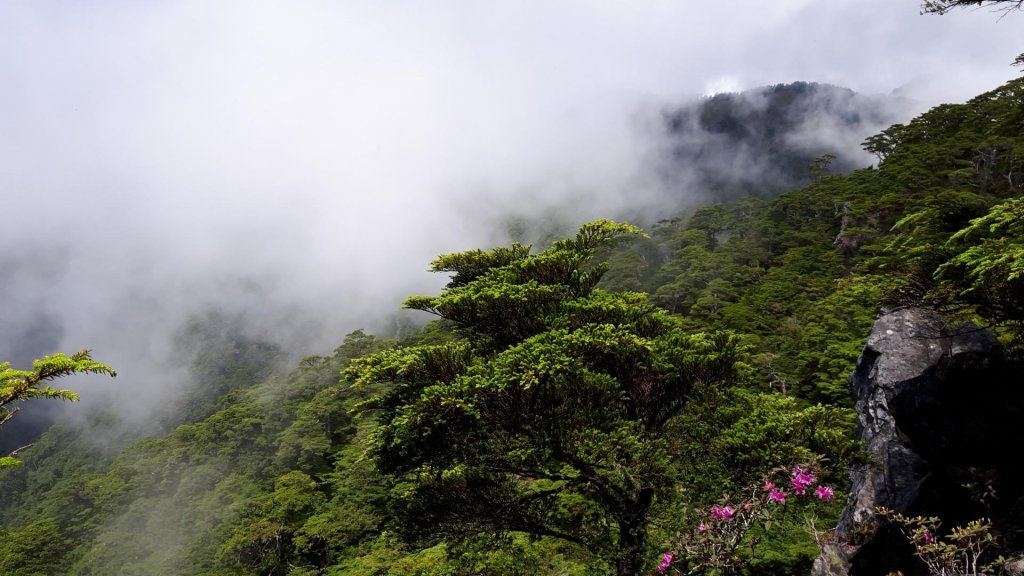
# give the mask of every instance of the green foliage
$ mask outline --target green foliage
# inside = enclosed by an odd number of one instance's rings
[[[168,436],[137,441],[112,462],[103,458],[74,459],[61,469],[65,449],[69,455],[95,453],[87,438],[76,439],[80,434],[51,439],[59,430],[51,430],[36,444],[42,453],[26,462],[41,478],[15,476],[37,502],[47,502],[46,508],[26,508],[12,520],[9,540],[0,544],[0,560],[7,561],[5,574],[32,574],[33,561],[20,563],[21,543],[36,537],[35,523],[47,520],[61,549],[38,547],[29,558],[39,557],[40,573],[53,574],[161,573],[166,574],[265,574],[270,568],[284,572],[289,564],[324,564],[320,551],[301,548],[292,543],[300,529],[326,506],[330,495],[312,474],[331,474],[337,453],[366,450],[349,446],[355,432],[348,411],[355,401],[337,381],[337,373],[352,357],[382,349],[390,343],[356,332],[330,357],[304,362],[286,378],[275,377],[234,389],[221,400],[221,409],[196,423],[180,426]],[[104,426],[117,426],[116,422],[96,422],[93,434],[104,434]]]
[[[1024,164],[1022,128],[1024,124],[1024,81],[1018,79],[961,105],[936,108],[908,125],[899,151],[882,166],[884,170],[904,172],[904,164],[927,154],[941,153],[931,163],[929,192],[913,202],[894,226],[895,236],[873,264],[905,278],[904,298],[924,299],[952,313],[978,314],[983,322],[998,326],[1008,326],[1015,343],[1019,345],[1022,295],[1021,274],[1024,227],[1020,225],[1021,211],[1019,196],[1024,187],[1021,169]]]
[[[265,339],[253,336],[243,316],[226,314],[218,311],[211,311],[189,318],[176,337],[176,353],[187,359],[192,382],[180,400],[169,408],[164,418],[164,425],[169,428],[185,423],[192,423],[203,419],[216,411],[222,398],[234,390],[244,388],[264,380],[279,371],[283,353],[279,346]],[[304,362],[313,361],[308,357]]]
[[[605,268],[590,261],[597,249],[624,234],[637,234],[633,227],[602,221],[583,226],[575,238],[559,241],[540,253],[496,251],[500,256],[477,252],[442,257],[433,268],[456,273],[440,296],[409,299],[407,306],[431,311],[454,323],[467,340],[449,344],[398,349],[355,361],[345,374],[357,385],[392,381],[391,390],[365,407],[382,410],[375,453],[380,469],[392,475],[407,533],[446,535],[455,539],[493,532],[550,536],[588,546],[616,564],[618,574],[637,574],[642,565],[648,513],[658,493],[670,489],[666,426],[681,413],[695,390],[727,384],[735,377],[736,341],[726,334],[685,334],[675,319],[634,294],[611,294],[594,289]]]
[[[557,318],[562,303],[590,292],[600,279],[606,268],[603,264],[584,267],[599,248],[624,235],[641,233],[636,227],[603,220],[585,225],[573,239],[556,241],[550,249],[532,256],[528,248],[519,245],[496,249],[491,252],[474,251],[440,256],[432,265],[432,271],[454,273],[448,289],[437,297],[418,296],[406,300],[405,307],[438,315],[454,324],[458,332],[485,348],[499,350],[544,331],[552,320]]]
[[[992,531],[992,523],[986,519],[978,519],[969,522],[965,525],[952,528],[948,534],[943,535],[939,532],[940,522],[938,518],[917,516],[909,517],[881,507],[877,514],[896,525],[914,547],[918,558],[927,566],[930,575],[960,574],[974,576],[993,573],[1003,561],[1002,557],[992,558],[989,552],[997,543]],[[986,565],[981,564],[986,558],[992,562]]]
[[[935,269],[935,276],[940,282],[937,291],[947,291],[952,298],[975,305],[981,314],[999,323],[1010,323],[1015,329],[1019,338],[1024,336],[1024,199],[1015,197],[993,206],[986,215],[971,221],[969,225],[952,235],[946,244],[949,259]]]
[[[709,391],[693,400],[685,415],[677,420],[669,434],[673,444],[674,479],[679,490],[671,497],[665,497],[656,511],[655,525],[665,527],[652,533],[652,540],[669,547],[680,528],[695,528],[698,522],[690,520],[695,510],[705,510],[752,485],[760,486],[765,470],[772,470],[792,462],[805,461],[824,455],[817,467],[819,480],[838,487],[845,483],[849,464],[859,454],[859,447],[850,432],[855,422],[853,410],[823,405],[809,405],[792,396],[759,392],[737,387],[724,391]],[[806,573],[811,555],[807,552],[806,531],[801,521],[779,526],[765,548],[774,555],[772,566],[782,562],[790,543],[801,560],[794,563],[795,571],[778,573]]]
[[[87,349],[70,356],[57,354],[33,361],[32,370],[17,370],[10,368],[9,362],[0,362],[0,427],[18,413],[20,407],[8,407],[17,402],[35,398],[46,398],[73,401],[78,400],[79,396],[70,390],[53,388],[44,384],[55,379],[76,374],[105,374],[113,377],[117,374],[112,368],[92,359]],[[2,456],[0,460],[0,469],[17,465],[19,461],[12,456]]]
[[[659,556],[701,511],[756,481],[760,472],[821,453],[817,475],[840,493],[848,463],[858,457],[846,381],[880,306],[923,301],[1001,328],[1004,339],[1021,344],[1023,249],[1024,80],[1018,79],[963,104],[942,106],[865,141],[879,166],[843,175],[830,175],[823,157],[812,184],[771,199],[750,199],[700,208],[657,224],[648,238],[633,227],[601,220],[539,252],[523,245],[440,256],[432,266],[451,280],[439,295],[410,298],[407,307],[434,313],[440,319],[393,342],[354,332],[330,355],[304,357],[288,375],[279,372],[280,349],[250,333],[243,318],[211,313],[191,320],[179,343],[196,383],[148,438],[129,442],[115,415],[98,411],[81,427],[55,425],[21,456],[25,465],[0,471],[0,571],[5,574],[396,575],[615,574],[653,571]],[[752,525],[745,541],[759,540],[758,554],[740,553],[745,574],[805,574],[815,550],[801,521],[778,516],[769,530]],[[727,97],[706,108],[707,120],[724,134],[742,129]],[[3,367],[4,385],[23,384],[27,375]],[[993,515],[996,532],[1016,513]],[[39,385],[28,394],[68,397]],[[540,223],[545,235],[562,224]],[[794,97],[790,88],[773,98]]]
[[[840,177],[828,177],[808,189],[788,193],[772,203],[748,202],[715,209],[715,226],[708,226],[709,216],[699,210],[694,216],[700,229],[694,229],[692,220],[665,224],[655,238],[676,251],[652,276],[647,288],[652,294],[652,301],[684,317],[684,324],[695,331],[724,327],[749,336],[745,340],[758,354],[758,363],[770,385],[813,401],[848,403],[845,383],[885,292],[897,283],[892,279],[878,275],[860,277],[850,274],[857,252],[876,232],[872,229],[849,224],[861,215],[860,203],[849,202],[850,209],[843,213],[843,183]],[[864,173],[852,179],[859,194]]]
[[[283,573],[292,552],[294,533],[323,502],[325,496],[318,491],[317,483],[308,475],[299,471],[291,471],[277,478],[274,484],[274,491],[251,501],[243,520],[235,524],[230,537],[220,548],[217,563],[263,574]]]
[[[879,167],[839,176],[823,175],[806,188],[786,192],[771,202],[753,200],[698,209],[688,217],[660,222],[651,239],[664,257],[645,259],[643,266],[612,251],[610,277],[635,279],[629,285],[650,293],[653,302],[681,316],[688,329],[726,328],[742,334],[757,356],[764,384],[814,402],[849,403],[845,382],[881,305],[928,302],[950,311],[980,312],[983,322],[1017,328],[1021,308],[1016,278],[1010,279],[1019,232],[1011,225],[1015,203],[1007,204],[974,227],[971,223],[1024,190],[1024,156],[1024,84],[1018,79],[960,105],[941,105],[907,123],[894,125],[866,141],[865,148],[879,156]],[[644,247],[648,254],[660,253],[655,247]]]
[[[58,573],[62,555],[65,553],[70,543],[56,519],[51,517],[43,517],[19,531],[6,534],[2,545],[0,557],[0,569],[5,574],[17,574],[27,576],[47,576]]]
[[[814,475],[814,465],[809,463],[798,466],[784,466],[773,468],[737,493],[727,494],[713,506],[691,513],[693,527],[675,538],[671,545],[671,552],[662,557],[658,572],[673,574],[747,574],[768,568],[779,573],[780,559],[767,553],[765,543],[780,544],[774,535],[781,530],[792,534],[800,519],[815,533],[802,533],[804,548],[803,563],[796,571],[806,573],[811,559],[818,553],[814,540],[820,537],[814,529],[817,518],[832,523],[837,517],[841,505],[833,501],[833,490]],[[795,490],[798,478],[803,485],[799,491]],[[791,547],[788,560],[792,563],[794,551]]]

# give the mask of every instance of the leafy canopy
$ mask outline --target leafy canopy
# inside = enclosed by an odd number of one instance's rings
[[[14,403],[32,398],[53,398],[74,401],[80,397],[70,390],[54,388],[43,384],[57,378],[80,373],[95,373],[117,376],[113,369],[92,359],[88,350],[84,350],[69,357],[63,354],[48,356],[34,361],[32,370],[17,370],[10,368],[10,362],[0,362],[0,425],[6,423],[20,411],[20,407],[8,407]],[[0,468],[16,465],[18,461],[12,456],[2,456],[0,460]]]
[[[737,347],[732,335],[717,333],[685,334],[677,319],[636,293],[611,294],[595,288],[606,267],[592,262],[598,249],[621,237],[641,234],[637,228],[604,220],[584,225],[576,235],[535,254],[523,245],[441,256],[432,269],[454,274],[441,295],[409,298],[405,306],[433,313],[454,323],[463,338],[453,343],[397,348],[354,361],[345,375],[358,385],[391,381],[393,387],[364,407],[379,409],[382,423],[374,450],[380,469],[390,475],[404,513],[403,526],[409,534],[464,538],[476,534],[517,532],[554,537],[586,546],[615,564],[620,575],[641,571],[649,510],[658,495],[673,487],[666,425],[682,413],[696,390],[727,384],[736,377]]]

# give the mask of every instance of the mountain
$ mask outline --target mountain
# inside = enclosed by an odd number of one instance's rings
[[[795,82],[762,87],[741,92],[717,94],[664,114],[671,160],[664,170],[689,190],[705,191],[715,198],[732,199],[748,195],[768,197],[785,190],[808,184],[814,178],[809,168],[823,154],[835,155],[830,168],[831,173],[846,172],[870,164],[870,157],[859,147],[863,139],[903,118],[911,102],[899,96],[866,96],[843,87],[807,82]]]
[[[803,187],[777,190],[815,150],[796,135],[829,133],[822,125],[865,126],[876,120],[855,93],[804,83],[711,99],[675,115],[681,148],[676,169],[736,199],[666,216],[646,237],[606,222],[583,228],[576,236],[533,251],[519,245],[442,256],[433,268],[453,275],[441,296],[410,299],[410,305],[443,317],[401,340],[351,333],[331,355],[307,357],[282,375],[275,348],[232,329],[232,318],[214,314],[192,327],[204,344],[187,351],[199,384],[175,409],[183,416],[144,440],[119,437],[118,414],[96,412],[81,424],[57,423],[21,456],[24,465],[0,473],[0,572],[14,576],[112,574],[213,575],[405,575],[508,574],[627,575],[712,568],[754,575],[806,574],[841,512],[850,469],[863,464],[848,381],[876,318],[884,307],[925,306],[960,324],[988,326],[1005,375],[1024,371],[1023,181],[1024,79],[1017,79],[962,104],[946,104],[866,138],[878,165],[843,174],[820,170]],[[964,519],[991,518],[993,541],[983,560],[1024,548],[1019,470],[981,469],[967,448],[942,487],[958,491],[957,515],[931,537],[944,539]],[[777,178],[761,183],[712,166],[729,153],[773,155]],[[639,569],[618,553],[624,515],[642,561]],[[878,526],[860,524],[842,554],[855,555]],[[633,519],[620,503],[638,493],[647,513]],[[617,243],[592,245],[595,229],[623,232]],[[666,381],[684,381],[683,394],[656,396]],[[906,539],[906,574],[923,569]],[[742,523],[755,512],[771,513],[771,522]],[[1019,414],[1024,407],[1007,405],[999,413]],[[689,136],[711,134],[704,148]],[[819,494],[798,494],[814,482]],[[600,500],[602,491],[624,498]]]

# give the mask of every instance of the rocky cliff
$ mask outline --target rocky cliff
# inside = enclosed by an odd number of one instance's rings
[[[938,516],[945,530],[977,518],[993,519],[1003,552],[1009,555],[1024,548],[1024,455],[1020,451],[1024,437],[1024,395],[1018,367],[1005,362],[996,338],[989,332],[970,325],[951,329],[936,312],[927,309],[909,308],[884,314],[876,321],[850,382],[859,418],[858,434],[866,450],[865,461],[851,470],[852,488],[833,543],[825,547],[812,572],[816,576],[883,576],[898,570],[907,576],[928,573],[902,534],[876,517],[879,506],[909,515]]]

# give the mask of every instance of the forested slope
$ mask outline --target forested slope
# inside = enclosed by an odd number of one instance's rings
[[[869,139],[865,147],[879,158],[878,166],[830,176],[825,157],[809,173],[813,183],[771,199],[745,198],[667,217],[642,238],[615,228],[617,242],[587,242],[589,232],[543,249],[507,248],[445,256],[434,267],[455,274],[442,295],[410,300],[411,305],[443,316],[414,337],[393,341],[353,332],[331,357],[307,357],[287,375],[272,375],[274,349],[227,332],[221,353],[198,356],[202,387],[184,405],[189,418],[167,434],[101,450],[88,437],[116,429],[116,415],[96,415],[84,430],[55,426],[22,458],[25,464],[0,475],[0,572],[18,576],[64,574],[335,574],[623,574],[621,510],[591,487],[642,477],[651,490],[643,526],[642,573],[655,573],[659,555],[700,522],[700,512],[758,481],[772,468],[827,458],[815,465],[818,479],[842,489],[847,465],[857,457],[846,381],[879,308],[921,302],[994,329],[1015,361],[1020,361],[1024,281],[1024,80],[1018,79],[961,105],[944,105]],[[545,406],[589,405],[578,391],[613,394],[615,382],[630,382],[613,430],[592,419],[593,434],[615,444],[616,451],[593,465],[593,478],[580,482],[589,466],[549,448],[565,417],[463,428],[454,415],[512,414],[495,409],[494,399],[516,399],[516,386],[529,390],[524,365],[537,386],[578,370]],[[803,574],[818,550],[797,513],[757,536],[763,545],[743,554],[742,573]],[[654,380],[688,386],[663,419],[622,418],[639,405],[639,390]],[[476,490],[488,507],[434,506],[450,495],[425,489],[454,479]],[[428,362],[440,350],[460,353],[459,374],[442,374]],[[835,521],[841,501],[821,501],[807,507],[822,527]],[[538,512],[514,508],[524,493],[542,499],[545,524],[518,522]],[[411,430],[440,435],[396,448],[395,440]],[[444,437],[458,440],[433,455],[416,449]],[[491,447],[508,438],[516,453],[496,460]],[[630,344],[617,365],[609,341]],[[494,490],[511,477],[516,482],[499,501]],[[532,302],[529,312],[507,314],[514,302]],[[680,366],[704,375],[694,381],[679,377]],[[730,369],[709,371],[726,351]],[[1021,527],[1010,522],[1001,527],[1011,536]],[[522,469],[485,470],[497,463]],[[575,526],[573,535],[560,533],[555,527]]]

